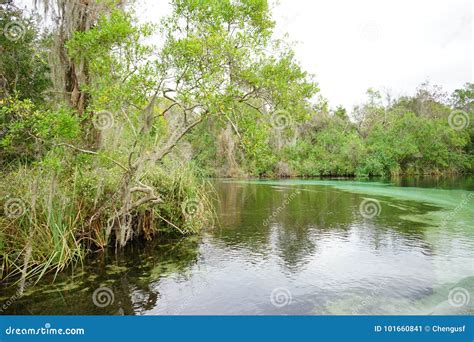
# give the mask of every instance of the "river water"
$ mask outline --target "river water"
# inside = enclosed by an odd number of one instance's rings
[[[35,285],[28,286],[24,296],[18,296],[13,287],[1,289],[0,302],[4,304],[4,314],[124,314],[148,315],[177,314],[273,315],[288,314],[311,315],[346,314],[474,314],[474,177],[446,179],[401,179],[389,181],[321,180],[215,180],[217,223],[205,229],[200,236],[160,240],[140,246],[135,245],[119,253],[97,254],[91,256],[83,265],[56,275],[48,275]]]

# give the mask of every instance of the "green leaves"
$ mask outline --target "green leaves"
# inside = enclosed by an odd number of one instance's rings
[[[282,48],[277,41],[271,39],[273,24],[267,0],[218,1],[178,0],[172,2],[173,13],[163,21],[163,34],[166,38],[162,59],[168,75],[179,83],[175,98],[187,106],[192,106],[198,103],[209,111],[209,120],[218,120],[211,133],[217,142],[224,135],[228,145],[224,164],[231,165],[237,160],[246,173],[268,174],[278,160],[274,152],[276,138],[271,123],[274,114],[279,111],[288,112],[288,121],[301,122],[309,118],[310,100],[319,90],[309,74],[303,71],[295,60],[293,52],[287,48]],[[293,134],[290,129],[277,132],[284,139]],[[218,153],[219,147],[213,152]]]
[[[32,18],[24,15],[22,11],[9,6],[0,11],[0,51],[0,99],[9,95],[16,94],[19,98],[24,99],[28,98],[37,103],[44,102],[44,92],[51,86],[51,81],[49,77],[49,67],[47,64],[47,55],[45,49],[47,45],[47,40],[40,37],[35,20]]]
[[[104,14],[100,17],[96,26],[84,32],[76,32],[66,45],[69,56],[78,63],[83,59],[89,67],[90,81],[83,87],[91,96],[91,102],[90,111],[107,108],[118,109],[125,100],[138,106],[143,105],[150,90],[155,84],[156,70],[154,70],[152,58],[153,46],[143,45],[142,41],[150,36],[154,31],[154,27],[148,24],[140,25],[136,24],[132,15],[117,9],[108,14]]]
[[[2,135],[0,139],[0,146],[2,146],[2,153],[0,156],[6,160],[10,160],[19,157],[29,159],[36,159],[42,156],[49,148],[55,144],[65,141],[70,141],[77,138],[81,132],[79,120],[70,109],[61,107],[55,110],[38,108],[31,100],[21,100],[14,97],[10,97],[4,101],[3,105],[0,109],[0,122],[2,129]]]

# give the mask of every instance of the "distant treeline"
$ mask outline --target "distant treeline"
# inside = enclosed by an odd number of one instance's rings
[[[52,269],[59,270],[82,259],[89,251],[109,247],[120,248],[137,239],[148,240],[164,234],[194,234],[213,221],[213,193],[206,176],[261,176],[268,177],[354,175],[361,176],[471,172],[473,163],[472,144],[473,127],[469,123],[473,110],[473,84],[468,84],[447,97],[439,88],[422,85],[414,96],[393,99],[371,90],[368,101],[349,113],[342,107],[331,110],[324,99],[318,98],[319,88],[313,77],[302,69],[289,45],[273,38],[274,23],[267,0],[170,0],[171,10],[159,25],[139,24],[132,7],[120,0],[100,1],[42,0],[33,17],[10,2],[0,4],[0,205],[0,278],[10,276],[40,276]],[[158,36],[158,46],[149,43]]]
[[[362,104],[353,108],[351,114],[342,106],[330,111],[324,100],[303,114],[279,111],[265,123],[261,116],[250,120],[241,119],[233,124],[238,128],[238,134],[233,130],[210,122],[204,127],[199,128],[190,140],[194,156],[200,166],[211,175],[224,176],[265,176],[269,177],[322,176],[381,176],[473,173],[473,141],[474,128],[470,123],[474,106],[474,85],[470,83],[448,95],[439,87],[423,83],[414,95],[395,98],[372,89],[367,90],[368,99]]]

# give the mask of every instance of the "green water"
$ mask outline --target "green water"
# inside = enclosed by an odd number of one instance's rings
[[[16,297],[14,287],[3,284],[0,301],[7,304],[4,313],[11,314],[250,314],[474,314],[474,177],[449,179],[401,179],[388,182],[333,180],[215,181],[218,219],[215,227],[208,227],[200,236],[161,240],[141,246],[135,245],[117,254],[111,253],[93,255],[82,267],[59,274],[54,281],[51,274],[37,284],[27,287],[25,295]],[[105,286],[110,292],[104,303],[97,305],[97,290]]]

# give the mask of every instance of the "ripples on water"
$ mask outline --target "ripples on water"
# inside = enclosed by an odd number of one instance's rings
[[[62,273],[53,284],[46,278],[9,306],[6,313],[19,314],[311,314],[473,314],[473,298],[464,305],[454,306],[449,303],[449,292],[454,288],[465,288],[470,297],[474,297],[474,223],[472,179],[463,183],[429,184],[418,181],[401,181],[397,184],[344,181],[293,181],[217,182],[219,226],[207,229],[200,237],[189,237],[129,248],[120,255],[110,255],[88,262],[83,269]],[[102,308],[95,306],[92,300],[93,291],[102,286],[112,289],[114,295],[112,304]],[[374,199],[379,206],[376,216],[361,215],[361,202]],[[6,288],[1,295],[3,303],[14,294],[14,289]],[[467,197],[467,204],[458,208]]]

